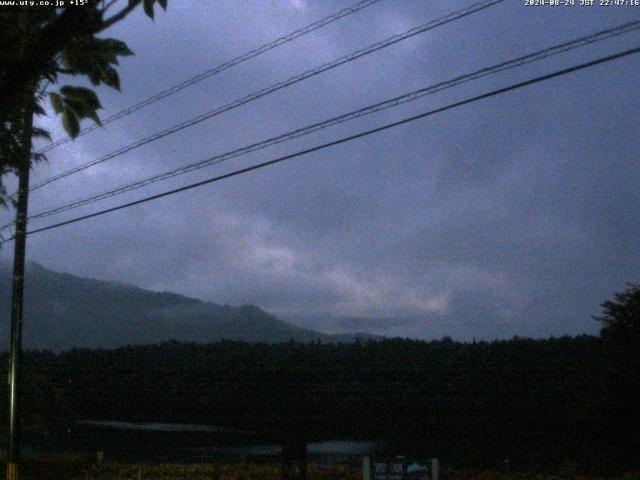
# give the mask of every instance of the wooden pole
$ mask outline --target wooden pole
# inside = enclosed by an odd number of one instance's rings
[[[363,459],[363,475],[362,479],[365,480],[370,480],[370,457],[368,456],[364,456]]]
[[[13,273],[12,286],[11,321],[9,381],[9,431],[6,480],[17,480],[19,473],[21,432],[20,417],[21,383],[22,349],[23,300],[26,251],[26,237],[29,185],[29,179],[31,160],[31,142],[33,127],[33,110],[32,106],[33,98],[26,98],[26,106],[22,121],[22,137],[23,145],[22,158],[18,159],[17,172],[19,179],[19,185],[17,194]]]

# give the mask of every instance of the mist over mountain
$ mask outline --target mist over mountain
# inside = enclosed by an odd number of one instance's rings
[[[300,315],[284,316],[283,319],[292,324],[302,328],[313,328],[313,326],[321,324],[325,332],[333,334],[347,334],[350,332],[358,332],[365,331],[375,336],[382,337],[386,336],[391,337],[396,337],[393,333],[401,329],[409,329],[413,325],[426,322],[426,318],[417,316],[411,317],[375,317],[353,316],[343,316],[328,314]],[[433,316],[428,319],[430,326],[441,327],[446,330],[447,325],[439,324],[437,316]],[[433,337],[437,337],[435,330]],[[444,334],[440,336],[448,336]]]
[[[27,265],[24,310],[24,348],[38,349],[65,350],[75,347],[108,348],[132,344],[145,344],[171,340],[187,342],[211,342],[222,339],[275,343],[292,340],[305,342],[319,340],[325,342],[345,342],[372,337],[366,334],[343,334],[331,335],[292,325],[252,305],[236,306],[220,305],[168,292],[155,292],[122,283],[90,279],[50,270],[32,262]],[[0,343],[8,345],[10,324],[11,278],[12,270],[10,265],[0,263]]]

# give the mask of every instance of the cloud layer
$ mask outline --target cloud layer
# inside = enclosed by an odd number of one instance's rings
[[[634,85],[640,62],[634,57],[461,108],[416,123],[263,170],[29,238],[29,257],[51,268],[92,277],[119,280],[158,290],[169,290],[222,303],[254,303],[275,314],[302,319],[318,330],[369,329],[376,333],[419,337],[490,338],[518,335],[543,336],[595,332],[599,303],[638,278],[640,225],[638,171],[640,92]],[[32,195],[31,211],[36,211],[234,148],[602,28],[633,18],[634,8],[532,8],[509,2],[417,37],[277,93],[42,189]],[[137,54],[122,65],[123,95],[101,90],[105,115],[345,6],[338,1],[203,2],[180,0],[152,23],[139,13],[109,34],[126,40]],[[384,2],[202,83],[50,153],[50,163],[36,167],[34,181],[94,158],[144,136],[317,65],[461,7],[470,2]],[[104,202],[101,206],[113,205],[346,135],[638,43],[637,33],[480,81],[384,113],[344,125]],[[43,121],[58,137],[62,135],[56,118]],[[58,217],[62,219],[98,209],[96,204]]]

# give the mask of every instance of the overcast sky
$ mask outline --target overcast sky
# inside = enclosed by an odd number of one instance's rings
[[[255,304],[270,312],[324,331],[363,329],[382,334],[430,338],[446,335],[461,339],[596,333],[599,304],[631,281],[639,281],[640,247],[640,158],[640,55],[469,105],[383,133],[188,192],[30,237],[27,258],[54,270],[176,292],[223,304]],[[524,0],[508,0],[502,4],[398,44],[278,92],[32,193],[31,213],[253,142],[640,16],[639,7],[524,7]],[[121,61],[122,93],[99,89],[105,116],[246,51],[349,5],[347,0],[171,0],[167,14],[157,13],[154,23],[138,12],[108,33],[127,42],[136,55]],[[468,0],[387,0],[226,72],[49,153],[49,163],[35,167],[33,183],[305,70],[473,3]],[[433,95],[413,103],[55,217],[61,220],[192,182],[373,127],[565,66],[640,44],[640,34],[634,33]],[[57,117],[42,121],[58,139],[63,135]],[[5,262],[11,258],[11,247],[0,252]],[[32,223],[35,228],[53,222],[51,218]]]

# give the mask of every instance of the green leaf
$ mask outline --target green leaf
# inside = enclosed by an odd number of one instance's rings
[[[134,52],[130,50],[126,43],[122,41],[115,39],[107,38],[109,39],[103,39],[104,44],[116,55],[121,56],[130,56],[134,55]]]
[[[159,5],[163,8],[164,11],[166,11],[167,7],[167,0],[157,0]]]
[[[95,73],[97,72],[93,72],[88,74],[90,80],[93,85],[99,85],[101,80],[99,74]]]
[[[98,98],[94,91],[84,87],[63,86],[60,91],[67,101],[77,102],[87,106],[88,109],[95,110],[102,108]]]
[[[89,37],[76,38],[71,45],[65,50],[62,58],[65,64],[69,66],[68,70],[76,74],[86,75],[95,86],[103,83],[113,88],[119,89],[119,79],[114,75],[113,66],[118,65],[118,57],[123,56],[130,56],[134,54],[123,41],[110,38],[104,39]]]
[[[47,114],[46,113],[45,111],[39,103],[35,103],[33,107],[33,110],[35,114],[39,116],[43,116]]]
[[[31,156],[32,160],[32,161],[37,162],[47,161],[47,158],[45,154],[37,152],[32,152]]]
[[[153,7],[154,3],[154,0],[144,0],[143,6],[146,14],[149,18],[153,19],[154,17],[154,11]]]
[[[87,117],[91,119],[97,124],[102,127],[102,124],[99,117],[95,111],[94,111],[87,113]]]
[[[65,109],[62,114],[62,118],[63,126],[71,138],[75,138],[78,134],[80,129],[78,120],[73,112],[69,109]]]
[[[119,91],[120,91],[120,83],[119,76],[116,70],[112,67],[108,67],[103,73],[103,81],[106,85]]]
[[[90,89],[84,87],[70,86],[65,86],[60,89],[60,93],[54,93],[50,94],[56,113],[62,113],[62,119],[64,128],[73,139],[79,133],[80,125],[80,121],[86,118],[90,118],[99,125],[103,126],[96,111],[102,107],[96,94]],[[114,69],[113,73],[116,73]]]
[[[33,130],[33,137],[36,138],[42,138],[46,139],[50,141],[52,140],[51,137],[50,133],[46,130],[40,128],[34,127]]]
[[[61,98],[59,94],[54,92],[49,93],[49,94],[51,105],[55,113],[58,114],[63,111],[63,104]]]
[[[66,109],[71,110],[78,119],[81,119],[87,116],[91,109],[85,104],[83,102],[72,99],[67,98],[65,101],[65,105]]]

